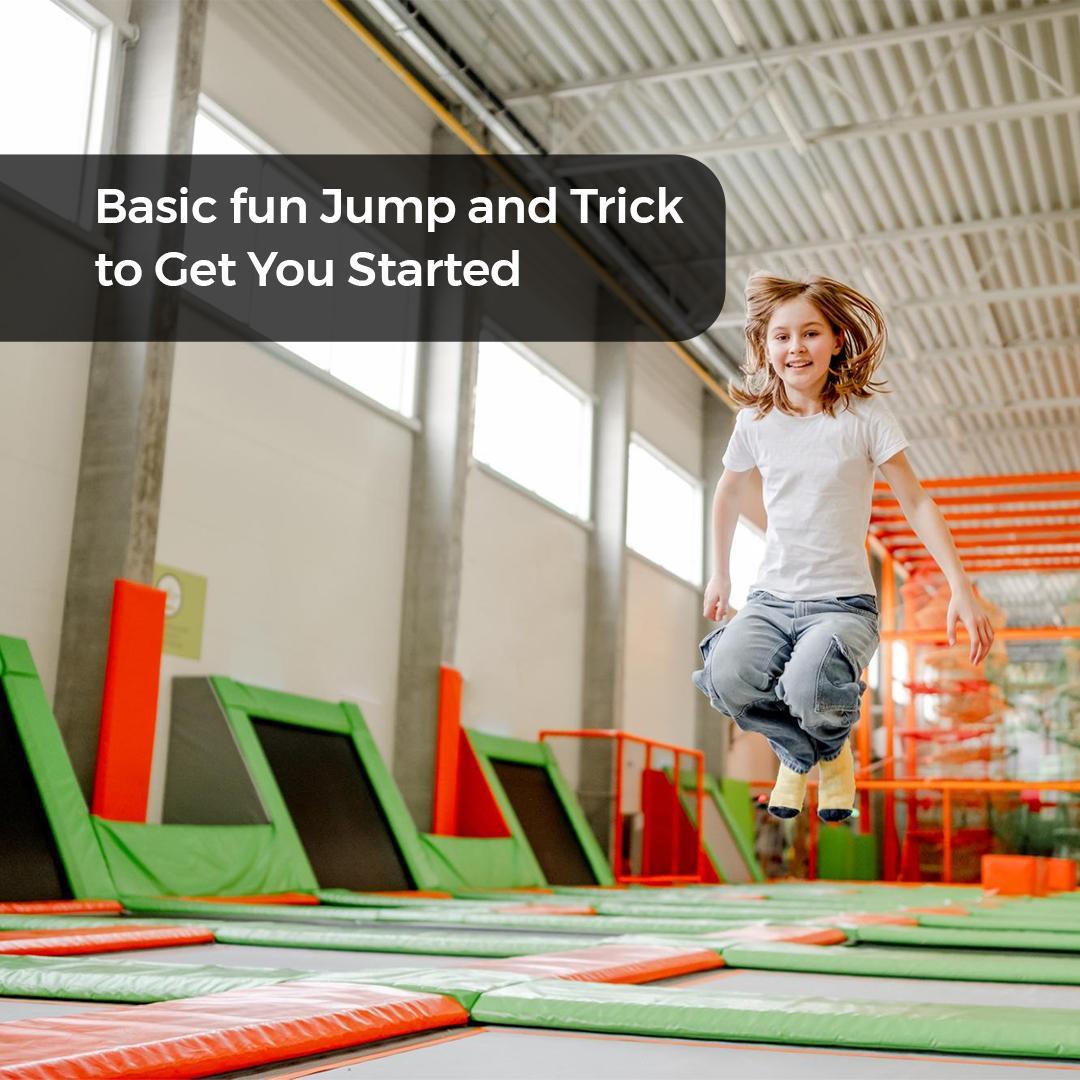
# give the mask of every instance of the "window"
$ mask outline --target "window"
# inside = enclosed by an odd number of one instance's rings
[[[703,495],[701,482],[690,476],[635,434],[629,448],[627,492],[627,545],[635,551],[696,586],[701,584]]]
[[[592,423],[592,405],[587,395],[535,358],[502,341],[489,339],[480,341],[476,389],[472,456],[511,480],[582,520],[589,518]]]
[[[97,30],[53,0],[24,0],[20,3],[0,3],[0,102],[0,154],[82,154],[88,149]]]
[[[732,607],[740,608],[746,603],[747,597],[757,577],[765,549],[765,539],[757,529],[740,520],[736,527],[729,561],[731,581],[731,592],[729,603]]]
[[[290,341],[278,343],[291,353],[388,408],[406,416],[414,416],[416,352],[413,342],[311,342]],[[274,154],[273,149],[249,132],[212,101],[202,98],[194,127],[193,154]],[[243,320],[245,313],[229,312]]]

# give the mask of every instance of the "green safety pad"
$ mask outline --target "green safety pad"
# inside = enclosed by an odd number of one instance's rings
[[[512,986],[530,980],[528,975],[491,969],[449,968],[402,968],[362,972],[321,972],[308,977],[312,979],[339,982],[361,982],[366,985],[374,985],[441,994],[455,999],[469,1011],[483,993]]]
[[[599,886],[614,885],[614,879],[610,866],[576,796],[563,774],[553,751],[547,743],[530,741],[464,729],[479,766],[514,841],[521,848],[522,856],[534,867],[538,879],[530,883],[544,887],[547,881],[529,843],[526,833],[494,766],[495,760],[542,768],[558,800],[592,874]],[[487,879],[460,884],[494,885],[498,882]]]
[[[875,925],[851,927],[845,930],[848,935],[861,942],[910,946],[991,949],[1022,951],[1080,952],[1080,933],[1071,934],[1049,931],[1009,931],[970,929],[952,929],[916,926]]]
[[[877,839],[871,834],[864,835],[845,825],[822,826],[819,832],[817,872],[819,878],[845,881],[874,880],[877,875]]]
[[[540,866],[521,834],[507,837],[459,837],[422,833],[419,838],[442,889],[456,889],[470,887],[544,887],[545,880]]]
[[[70,957],[0,957],[0,996],[96,1001],[137,1004],[199,996],[305,977],[307,972],[297,969],[243,968],[157,963],[86,956]]]
[[[754,808],[748,782],[730,778],[722,778],[717,781],[718,791],[739,832],[752,849],[755,833]],[[760,874],[760,869],[755,858],[752,865]],[[755,873],[755,880],[764,880],[763,873],[760,878]]]
[[[1076,1010],[990,1006],[949,1006],[730,993],[707,988],[669,989],[542,980],[483,994],[472,1010],[473,1022],[652,1036],[799,1045],[969,1054],[1061,1058],[1080,1058],[1080,1030]]]
[[[447,904],[458,907],[465,906],[465,901],[435,899],[430,896],[413,896],[397,894],[357,892],[345,889],[316,889],[315,894],[321,903],[345,907],[374,908],[411,908],[416,907],[429,908],[436,904]],[[483,909],[484,905],[478,905],[478,909]]]
[[[498,929],[546,931],[603,935],[608,936],[619,933],[660,933],[683,934],[705,933],[724,930],[724,922],[714,919],[672,918],[657,918],[625,916],[552,915],[462,911],[456,910],[441,912],[436,909],[377,910],[376,915],[378,922],[436,923],[441,925],[484,926]]]
[[[317,884],[300,847],[289,843],[274,825],[204,825],[152,824],[112,821],[93,817],[93,825],[120,894],[133,898],[166,895],[242,895],[313,890]]]
[[[581,938],[551,935],[525,940],[516,936],[459,931],[417,932],[367,929],[345,930],[263,924],[239,924],[214,927],[215,938],[220,943],[351,951],[494,958],[500,958],[581,948]]]
[[[916,915],[920,926],[948,929],[972,929],[992,930],[1004,933],[1015,931],[1036,931],[1052,933],[1069,933],[1080,934],[1080,919],[1061,917],[1055,919],[1045,918],[1034,919],[1023,915],[1012,916],[1003,913],[990,915],[984,914],[964,916],[930,915]]]
[[[734,968],[902,978],[1080,985],[1080,958],[1049,956],[1028,957],[1005,954],[958,954],[954,951],[925,949],[879,948],[868,946],[823,948],[819,946],[778,943],[729,945],[721,951],[725,965]]]
[[[703,919],[716,920],[722,922],[765,920],[801,920],[811,913],[804,906],[786,904],[780,905],[767,902],[740,904],[735,903],[715,904],[706,903],[692,904],[653,903],[642,901],[599,899],[591,902],[598,915],[611,916],[661,917]],[[837,914],[834,908],[829,914]]]
[[[0,913],[0,931],[10,931],[34,929],[75,929],[93,927],[123,928],[125,923],[119,914],[109,913],[95,913],[80,915],[33,915]],[[154,924],[155,920],[148,919],[138,919],[138,925]]]
[[[236,920],[314,923],[342,922],[347,923],[373,923],[379,916],[379,910],[372,908],[349,908],[326,905],[299,905],[253,904],[191,900],[169,897],[122,896],[121,901],[129,911],[156,915],[213,920]]]

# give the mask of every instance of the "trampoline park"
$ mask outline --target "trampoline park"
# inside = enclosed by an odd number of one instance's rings
[[[1042,1078],[1080,1074],[1080,57],[1078,0],[8,0],[0,3],[0,278],[18,300],[0,311],[0,1080],[384,1078],[388,1080]],[[751,665],[727,619],[755,601],[793,613]],[[804,779],[780,748],[805,734],[814,766]]]
[[[993,1065],[1073,1071],[1080,1056],[1080,901],[1073,864],[1046,859],[1024,896],[1024,860],[1002,857],[998,886],[765,880],[742,824],[715,781],[699,786],[695,755],[676,775],[661,745],[629,735],[610,742],[642,743],[651,756],[641,782],[647,833],[670,857],[623,850],[609,863],[558,763],[556,731],[533,743],[464,730],[452,708],[443,719],[442,745],[456,744],[452,792],[440,794],[449,831],[418,832],[358,708],[272,691],[217,677],[180,679],[176,687],[164,819],[159,825],[113,819],[87,810],[25,641],[3,637],[0,709],[6,814],[0,832],[6,897],[0,909],[0,1076],[544,1076],[616,1068],[690,1077],[721,1068],[735,1075],[862,1075],[880,1066],[913,1076],[972,1076]],[[96,805],[121,796],[104,788],[108,758],[124,751],[114,732],[95,791]],[[317,795],[296,778],[319,774]]]

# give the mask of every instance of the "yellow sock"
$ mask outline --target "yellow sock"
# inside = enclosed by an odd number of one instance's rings
[[[850,740],[846,740],[838,756],[831,761],[819,761],[820,784],[818,796],[818,815],[824,821],[830,822],[841,821],[851,816],[853,809],[856,789],[853,757],[850,746]]]
[[[807,774],[795,772],[781,763],[778,772],[775,784],[769,797],[768,810],[770,814],[779,818],[793,818],[801,811],[805,797]]]

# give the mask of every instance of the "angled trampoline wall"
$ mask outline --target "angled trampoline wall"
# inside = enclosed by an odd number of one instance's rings
[[[0,901],[115,898],[117,893],[91,825],[89,813],[26,640],[0,636]]]
[[[513,835],[527,846],[546,884],[559,885],[609,885],[614,883],[612,872],[576,798],[560,769],[551,748],[545,744],[468,730],[467,735],[485,778]]]

